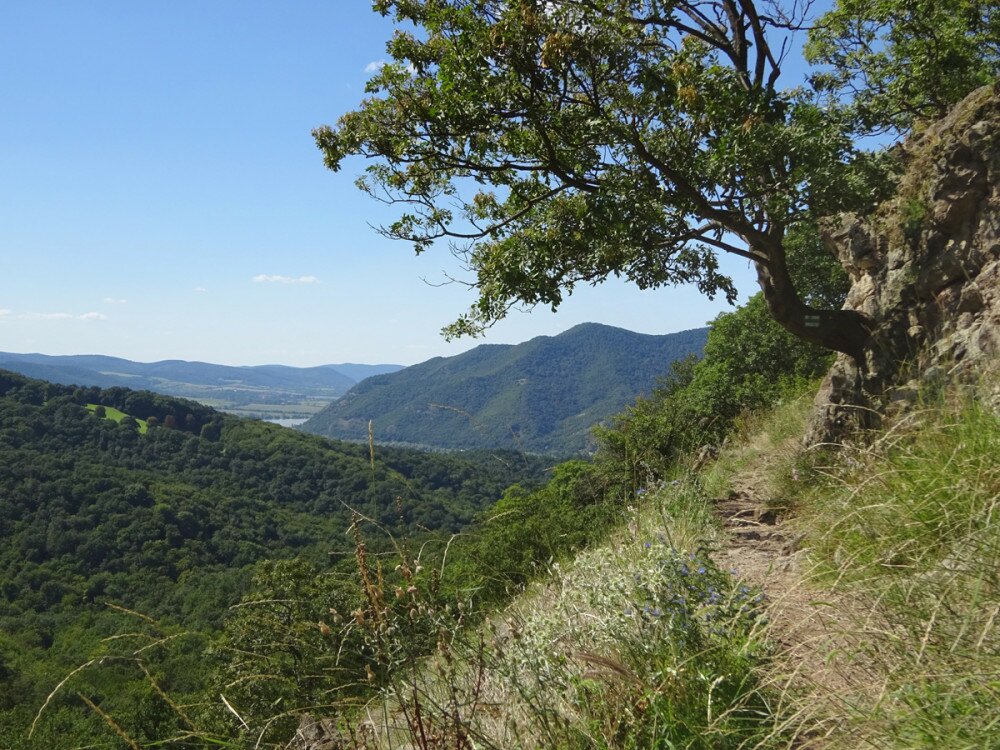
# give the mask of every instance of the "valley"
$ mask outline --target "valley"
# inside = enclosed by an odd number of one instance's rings
[[[58,356],[0,352],[0,368],[62,384],[107,387],[118,386],[192,399],[216,409],[241,416],[266,420],[309,419],[366,377],[402,370],[400,365],[367,365],[350,363],[303,368],[275,365],[248,366],[242,367],[176,360],[145,363],[99,355],[70,355]]]
[[[0,347],[0,389],[0,750],[997,750],[1000,741],[1000,3],[971,1],[605,0],[431,0],[240,4],[20,3],[0,23],[0,165]]]
[[[511,484],[533,487],[543,480],[546,461],[503,453],[447,455],[381,447],[374,456],[366,446],[341,443],[218,412],[194,401],[120,388],[73,388],[0,371],[0,649],[0,747],[21,747],[31,714],[43,701],[52,676],[85,661],[105,636],[125,626],[135,611],[162,624],[210,636],[218,631],[264,561],[301,560],[303,564],[324,567],[339,560],[349,568],[353,541],[345,533],[360,520],[381,532],[371,541],[371,553],[380,555],[393,548],[384,534],[404,535],[423,545],[463,530]],[[90,733],[85,716],[72,719],[78,739]],[[58,722],[49,730],[59,737]]]

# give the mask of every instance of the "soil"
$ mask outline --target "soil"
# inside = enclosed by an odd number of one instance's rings
[[[814,572],[809,567],[807,551],[800,546],[804,536],[795,531],[794,519],[784,518],[758,496],[750,486],[715,501],[713,509],[728,533],[714,556],[716,563],[740,580],[763,591],[767,602],[767,637],[776,649],[765,676],[798,708],[793,711],[787,729],[799,728],[793,748],[820,748],[850,744],[849,702],[878,690],[857,634],[864,631],[865,616],[848,598],[831,592],[829,584],[821,587],[809,584]]]

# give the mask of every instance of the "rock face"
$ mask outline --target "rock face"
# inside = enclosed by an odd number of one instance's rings
[[[948,117],[909,139],[901,149],[905,169],[897,196],[869,217],[845,215],[825,224],[824,239],[851,276],[853,284],[844,307],[860,311],[876,324],[872,341],[862,365],[841,354],[826,377],[818,395],[816,415],[806,439],[809,444],[831,441],[894,404],[913,400],[921,384],[980,379],[983,373],[1000,371],[1000,93],[1000,82],[971,93]],[[987,386],[996,397],[997,380]]]

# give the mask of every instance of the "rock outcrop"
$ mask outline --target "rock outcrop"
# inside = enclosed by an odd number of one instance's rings
[[[850,275],[853,283],[845,307],[864,313],[875,325],[872,343],[860,365],[844,355],[839,356],[817,395],[817,412],[806,440],[810,444],[830,441],[898,404],[913,400],[922,385],[952,381],[977,381],[1000,368],[1000,111],[1000,82],[973,92],[944,119],[911,138],[901,147],[905,171],[896,197],[867,218],[848,214],[826,224],[823,237]],[[990,396],[996,397],[997,380],[992,381]]]

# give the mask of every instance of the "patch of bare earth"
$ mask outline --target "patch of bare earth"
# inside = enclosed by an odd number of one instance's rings
[[[717,564],[747,584],[761,589],[767,598],[767,634],[776,651],[768,667],[767,679],[773,683],[785,705],[777,707],[786,724],[782,728],[794,737],[791,748],[835,747],[853,744],[851,728],[845,717],[851,714],[850,703],[856,700],[870,700],[880,687],[869,660],[863,656],[864,644],[857,642],[869,613],[862,612],[848,597],[811,583],[812,572],[801,544],[803,535],[795,531],[794,519],[783,518],[759,497],[754,487],[747,485],[714,502],[714,510],[727,532],[714,557]]]

